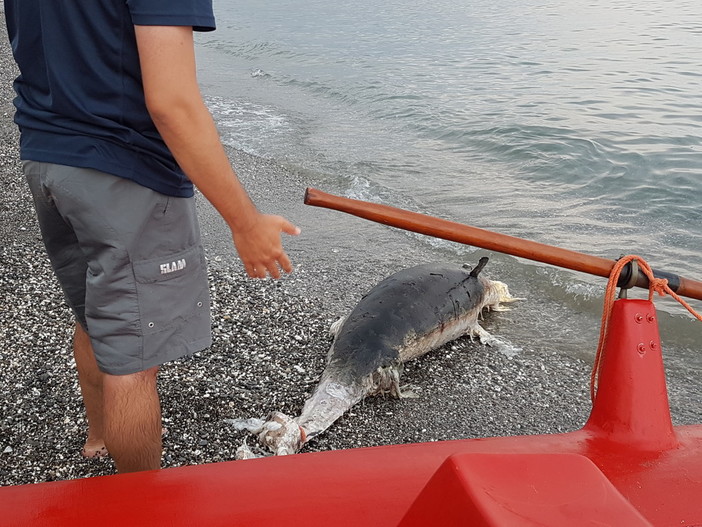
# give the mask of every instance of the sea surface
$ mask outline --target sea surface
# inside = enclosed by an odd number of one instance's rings
[[[499,0],[398,0],[342,2],[312,0],[248,2],[240,0],[215,1],[218,30],[196,36],[201,85],[227,145],[304,173],[321,190],[350,197],[380,202],[527,239],[612,259],[625,254],[640,254],[655,268],[702,281],[702,7],[698,0]],[[509,338],[527,353],[548,336],[563,353],[586,357],[592,352],[601,309],[605,280],[516,258],[496,256],[500,277],[530,297]],[[690,382],[680,400],[699,406],[702,326],[669,300],[658,301],[668,368]],[[413,245],[444,260],[473,260],[479,249],[406,233],[396,252]],[[354,237],[361,257],[374,246],[360,227],[345,234]]]

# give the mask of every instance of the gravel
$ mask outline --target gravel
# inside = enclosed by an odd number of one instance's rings
[[[342,219],[328,214],[324,216],[301,205],[306,176],[240,152],[230,152],[241,178],[260,207],[284,214],[304,229],[299,241],[285,241],[296,271],[280,281],[246,279],[221,222],[202,199],[200,209],[211,282],[214,342],[209,350],[163,366],[159,379],[164,425],[169,430],[164,440],[163,467],[170,467],[232,460],[246,435],[229,427],[224,419],[262,417],[275,409],[295,416],[319,379],[330,342],[328,325],[348,310],[374,282],[413,259],[413,254],[354,259],[353,247],[344,247]],[[18,134],[13,122],[11,80],[15,74],[6,39],[0,39],[0,177],[3,190],[0,206],[0,485],[14,485],[113,474],[112,460],[84,460],[79,454],[86,428],[70,344],[73,322],[46,258],[18,160]],[[407,365],[402,378],[419,392],[418,399],[367,398],[326,432],[305,446],[304,452],[400,443],[502,435],[562,432],[579,428],[587,418],[589,365],[578,360],[547,353],[537,356],[503,353],[463,338]],[[484,324],[509,323],[509,314],[489,314]],[[367,226],[370,240],[381,227]]]

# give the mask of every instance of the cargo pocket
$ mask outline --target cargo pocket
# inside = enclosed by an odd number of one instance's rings
[[[136,281],[142,333],[146,336],[179,327],[192,318],[206,313],[209,319],[209,295],[207,283],[206,268],[202,249],[199,245],[177,253],[132,263]]]

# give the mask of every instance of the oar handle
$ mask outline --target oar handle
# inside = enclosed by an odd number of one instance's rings
[[[313,188],[308,188],[305,193],[304,204],[333,209],[383,224],[431,236],[507,254],[603,277],[608,277],[616,261],[493,232],[475,227],[385,205],[336,196]],[[667,278],[672,289],[680,295],[702,300],[702,282],[685,279],[676,275],[654,271],[654,275]],[[648,288],[648,278],[640,270],[634,286]],[[625,276],[620,282],[624,285],[628,280]]]

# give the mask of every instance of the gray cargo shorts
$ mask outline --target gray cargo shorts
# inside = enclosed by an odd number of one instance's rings
[[[25,160],[23,169],[32,193],[44,242],[52,265],[71,309],[90,337],[99,368],[104,372],[115,375],[131,374],[204,349],[211,344],[210,306],[205,257],[201,243],[194,198],[180,198],[163,195],[129,180],[94,170]]]

